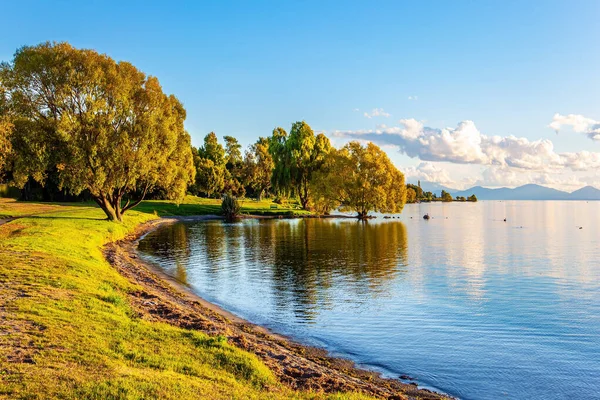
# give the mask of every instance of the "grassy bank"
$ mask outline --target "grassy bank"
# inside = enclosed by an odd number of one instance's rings
[[[147,213],[159,216],[183,216],[196,215],[219,214],[221,210],[221,200],[200,198],[193,196],[187,196],[180,205],[170,201],[156,200],[144,201],[133,210],[139,213]],[[50,203],[22,202],[9,198],[0,198],[0,218],[16,217],[55,211],[66,211],[80,207],[89,208],[96,208],[95,203]],[[283,216],[306,215],[311,213],[300,209],[294,204],[279,205],[268,200],[258,201],[251,199],[240,200],[242,214],[251,215],[262,215]]]
[[[239,398],[275,399],[294,398],[323,398],[320,394],[293,391],[280,384],[269,369],[253,355],[230,345],[220,337],[210,337],[201,333],[143,320],[134,313],[127,300],[127,293],[136,290],[136,286],[117,273],[102,256],[101,245],[122,238],[136,226],[159,215],[183,215],[214,212],[218,210],[218,202],[198,201],[178,207],[168,202],[145,202],[138,210],[128,213],[123,224],[105,222],[101,210],[86,204],[79,205],[20,203],[3,199],[0,203],[0,213],[5,216],[29,215],[0,226],[0,384],[0,397],[33,399],[62,398],[132,399],[151,398],[177,399],[192,398],[226,399]],[[273,213],[269,204],[255,203],[250,206],[244,204],[244,212],[251,212],[254,208]],[[353,394],[327,395],[327,398],[366,398]]]

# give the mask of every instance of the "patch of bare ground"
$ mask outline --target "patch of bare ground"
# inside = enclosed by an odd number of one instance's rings
[[[24,320],[14,318],[16,308],[13,302],[28,295],[23,291],[7,282],[0,282],[0,364],[7,365],[18,363],[23,363],[30,364],[34,363],[34,357],[38,350],[35,345],[35,339],[40,336],[44,328],[30,321]],[[5,369],[2,373],[9,373]]]
[[[383,378],[379,374],[358,368],[350,361],[329,356],[324,350],[301,345],[283,337],[271,333],[262,327],[251,324],[234,316],[193,294],[185,287],[166,275],[158,269],[140,260],[137,255],[137,243],[139,238],[159,225],[174,221],[162,219],[142,225],[131,235],[121,241],[109,244],[104,249],[105,258],[123,275],[139,286],[139,290],[129,293],[130,304],[139,317],[152,321],[161,321],[180,327],[199,331],[212,335],[221,335],[226,337],[229,343],[255,354],[276,374],[280,381],[294,389],[315,391],[328,393],[356,391],[384,399],[417,399],[428,400],[449,398],[440,394],[392,379]]]

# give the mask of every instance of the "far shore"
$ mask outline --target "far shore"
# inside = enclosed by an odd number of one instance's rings
[[[160,218],[141,225],[131,234],[123,240],[107,244],[104,248],[104,256],[121,274],[143,289],[129,294],[131,306],[145,319],[164,322],[181,327],[200,331],[213,335],[224,335],[230,343],[255,354],[275,373],[282,382],[295,389],[310,390],[332,393],[343,391],[358,391],[381,399],[415,399],[430,400],[451,398],[445,395],[417,387],[415,383],[405,383],[399,380],[383,378],[379,373],[358,368],[349,360],[329,356],[325,350],[302,345],[289,338],[274,333],[265,328],[246,321],[195,294],[191,289],[168,275],[159,267],[141,260],[137,251],[139,241],[146,235],[162,226],[182,221],[195,221],[223,219],[217,215],[197,215],[193,216]],[[258,216],[246,215],[242,218],[277,219],[281,216]],[[356,218],[355,216],[333,215],[326,218]]]

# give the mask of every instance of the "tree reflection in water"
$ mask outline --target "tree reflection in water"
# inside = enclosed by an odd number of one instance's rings
[[[389,289],[386,284],[391,282],[406,269],[407,261],[407,235],[405,225],[398,221],[369,221],[318,219],[299,219],[295,220],[249,220],[231,224],[218,221],[208,221],[191,224],[181,223],[163,228],[153,233],[140,243],[140,250],[161,260],[163,264],[171,265],[166,271],[181,280],[191,273],[194,277],[191,283],[208,290],[214,289],[222,293],[225,287],[234,288],[240,285],[255,285],[266,293],[255,293],[269,298],[274,311],[294,314],[298,319],[308,322],[316,317],[320,309],[325,309],[341,299],[353,301],[365,301],[372,296],[385,296]],[[258,298],[248,300],[255,302],[262,300]],[[233,297],[236,293],[224,293]]]

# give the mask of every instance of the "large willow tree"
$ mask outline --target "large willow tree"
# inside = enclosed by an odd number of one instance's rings
[[[37,46],[20,48],[11,63],[0,66],[0,79],[6,91],[14,117],[12,175],[17,185],[23,185],[30,176],[43,183],[48,170],[55,168],[59,171],[59,186],[76,194],[87,189],[109,219],[121,221],[124,213],[139,203],[150,190],[161,190],[171,199],[181,199],[193,178],[194,170],[189,136],[184,129],[185,109],[175,97],[164,94],[156,78],[147,76],[128,62],[116,62],[109,57],[92,50],[79,50],[66,43],[45,43]]]
[[[299,198],[303,208],[307,210],[311,198],[310,185],[313,174],[320,169],[331,146],[329,139],[322,133],[315,136],[313,130],[305,121],[293,123],[289,136],[283,128],[276,128],[273,133],[269,150],[274,160],[274,166],[272,178],[273,187],[280,193],[289,193],[291,188]]]
[[[360,218],[364,218],[372,211],[387,213],[397,213],[401,212],[406,201],[406,189],[404,176],[393,164],[385,152],[371,142],[364,147],[358,142],[354,141],[349,143],[339,150],[333,150],[328,154],[323,167],[315,176],[311,185],[318,204],[326,210],[335,208],[341,204],[342,209],[356,211]]]

